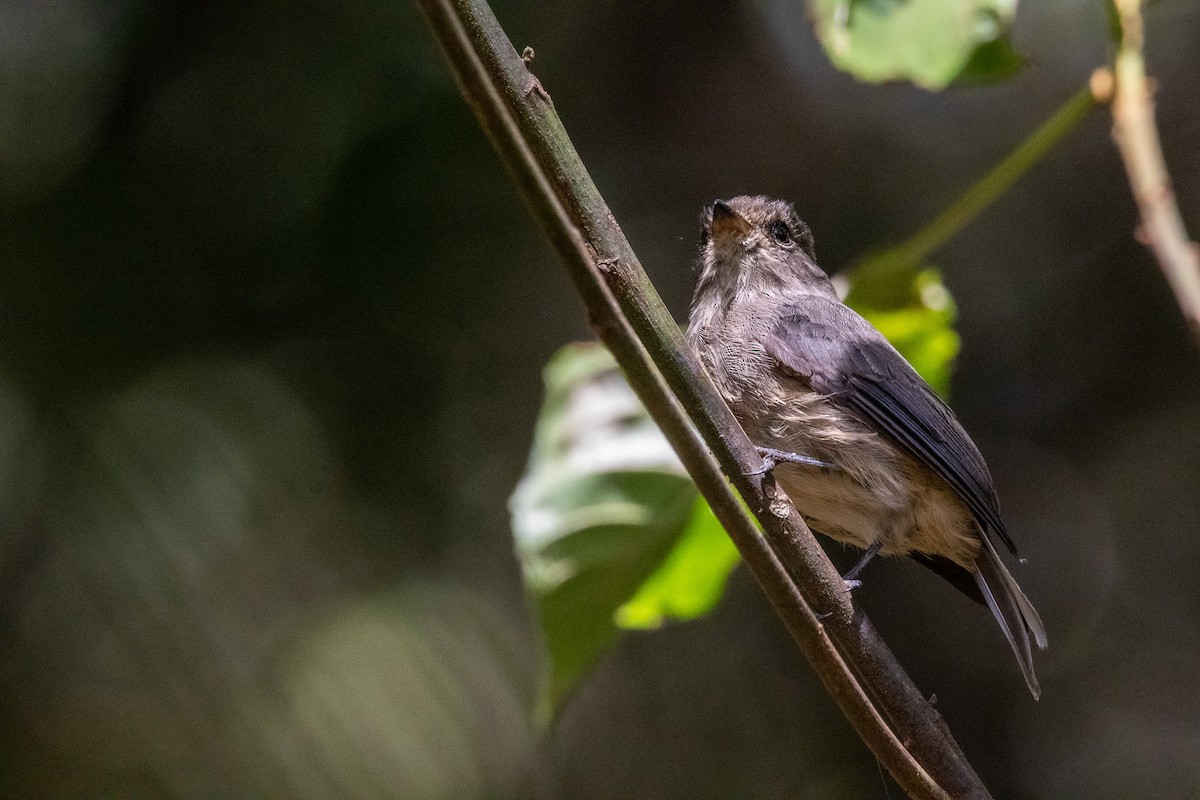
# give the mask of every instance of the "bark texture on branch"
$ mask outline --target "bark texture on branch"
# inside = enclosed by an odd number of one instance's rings
[[[1143,55],[1144,33],[1141,0],[1114,0],[1121,27],[1121,42],[1114,65],[1115,86],[1112,107],[1114,122],[1113,137],[1121,154],[1141,218],[1137,237],[1149,246],[1164,272],[1195,341],[1200,345],[1200,247],[1189,238],[1177,205],[1165,163],[1154,115],[1153,91],[1146,75]]]

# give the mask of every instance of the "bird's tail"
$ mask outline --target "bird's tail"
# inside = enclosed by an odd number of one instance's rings
[[[1018,585],[985,534],[981,535],[982,545],[975,562],[974,579],[986,603],[998,622],[1015,654],[1028,686],[1035,699],[1040,696],[1040,689],[1034,670],[1031,648],[1031,638],[1039,649],[1046,649],[1048,641],[1044,627],[1039,615]]]

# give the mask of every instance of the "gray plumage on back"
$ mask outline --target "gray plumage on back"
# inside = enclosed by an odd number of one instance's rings
[[[954,415],[886,339],[863,318],[840,302],[828,278],[815,264],[811,234],[786,203],[759,197],[741,197],[706,208],[699,272],[687,338],[746,431],[757,445],[811,457],[835,465],[833,469],[788,463],[775,467],[776,478],[813,528],[833,538],[885,555],[912,555],[992,611],[1014,651],[1033,695],[1040,694],[1032,664],[1031,641],[1044,648],[1047,640],[1040,619],[1000,559],[990,539],[994,535],[1012,549],[985,461]]]

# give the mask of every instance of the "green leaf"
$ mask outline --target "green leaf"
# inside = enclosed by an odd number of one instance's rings
[[[697,492],[667,442],[625,382],[607,351],[597,345],[570,345],[555,356],[545,370],[546,396],[536,431],[528,468],[510,501],[514,539],[528,593],[539,619],[548,658],[537,715],[547,722],[591,668],[617,640],[616,614],[660,569],[683,531],[696,517]],[[661,600],[668,605],[687,607],[687,601]]]
[[[1119,10],[1116,5],[1115,0],[1105,0],[1105,7],[1106,21],[1110,40],[1114,45],[1118,45],[1122,42],[1123,35]]]
[[[1027,60],[1014,50],[1010,36],[1003,36],[976,48],[953,83],[959,86],[977,86],[997,83],[1013,76],[1026,66]]]
[[[954,360],[960,350],[960,339],[953,326],[957,312],[953,299],[937,270],[905,259],[901,250],[893,250],[867,257],[851,272],[846,301],[884,334],[939,395],[947,397]]]
[[[818,35],[831,61],[839,68],[871,83],[903,79],[929,89],[941,89],[960,79],[973,82],[1003,78],[1019,68],[1021,61],[1009,44],[1008,34],[1016,9],[1016,0],[810,0],[809,4]]]
[[[688,620],[704,615],[714,607],[722,595],[729,575],[740,560],[739,553],[705,501],[698,496],[691,517],[677,543],[657,570],[641,587],[635,596],[618,609],[615,620],[620,627],[634,629],[658,628],[668,620]]]

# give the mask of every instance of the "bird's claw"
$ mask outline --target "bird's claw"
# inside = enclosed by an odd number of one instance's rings
[[[781,463],[790,463],[820,468],[836,470],[840,468],[837,465],[808,456],[772,448],[756,447],[757,452],[763,459],[763,466],[759,469],[746,474],[753,476],[760,475],[771,471]]]

